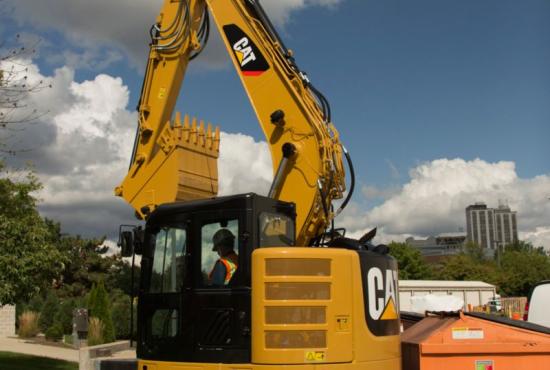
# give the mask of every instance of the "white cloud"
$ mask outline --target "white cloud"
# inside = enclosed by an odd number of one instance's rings
[[[384,188],[380,188],[375,186],[365,185],[361,189],[363,195],[368,199],[382,199],[386,200],[399,193],[401,189],[397,186],[392,186]]]
[[[5,0],[5,3],[13,9],[13,16],[22,25],[30,25],[45,29],[54,29],[63,33],[75,46],[85,50],[78,53],[74,51],[69,52],[65,51],[54,55],[53,59],[65,58],[65,64],[72,65],[80,62],[79,67],[88,66],[97,69],[105,67],[106,61],[119,61],[120,57],[115,50],[123,50],[137,68],[143,68],[146,58],[149,41],[149,27],[154,23],[163,2],[162,0],[65,0],[47,1],[25,0]],[[334,7],[342,0],[264,0],[262,3],[277,26],[282,26],[289,21],[292,12],[310,6]],[[224,65],[227,59],[219,36],[214,30],[212,39],[202,59],[204,63],[216,66]]]
[[[263,0],[261,3],[265,10],[276,25],[282,26],[290,21],[291,13],[298,10],[301,10],[309,6],[335,7],[344,0]]]
[[[272,171],[272,162],[267,143],[263,141],[259,142],[255,142],[253,138],[247,135],[222,133],[220,145],[219,176],[220,181],[219,190],[220,195],[236,194],[243,192],[255,192],[263,195],[267,195],[273,178]]]
[[[38,109],[49,112],[40,122],[29,127],[20,133],[21,145],[34,149],[10,159],[12,165],[21,166],[24,161],[32,161],[45,188],[40,194],[42,214],[61,222],[65,232],[96,236],[107,235],[111,237],[115,234],[119,223],[135,222],[132,209],[113,195],[113,189],[126,175],[133,144],[137,118],[136,113],[128,110],[129,92],[121,78],[100,74],[93,79],[81,82],[74,81],[74,71],[68,67],[59,68],[50,76],[43,76],[35,64],[26,61],[29,68],[29,80],[50,82],[53,87],[30,95],[29,98]],[[266,142],[255,142],[253,138],[240,134],[222,133],[221,150],[219,163],[220,181],[220,193],[224,195],[248,192],[267,193],[271,181],[272,169],[270,156]]]
[[[518,212],[518,228],[522,237],[550,248],[550,202],[547,198],[550,188],[550,175],[543,175],[528,179],[519,178],[513,162],[504,161],[491,163],[479,159],[468,161],[461,159],[439,159],[418,166],[410,171],[410,181],[403,186],[398,193],[391,195],[380,205],[368,211],[352,213],[341,221],[352,231],[359,235],[369,226],[379,226],[384,239],[394,238],[398,241],[402,241],[408,236],[426,236],[449,232],[456,232],[465,225],[465,207],[478,201],[482,201],[493,207],[497,207],[500,201],[506,201],[512,209]],[[371,188],[366,194],[374,194]]]
[[[530,242],[533,246],[537,247],[542,246],[546,247],[546,249],[550,249],[550,227],[536,227],[534,231],[520,232],[519,234],[519,238],[526,241]]]

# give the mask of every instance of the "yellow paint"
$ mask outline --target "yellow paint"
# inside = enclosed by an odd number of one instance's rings
[[[238,60],[239,64],[243,64],[242,63],[244,57],[243,53],[239,52],[240,51],[235,51],[235,54]]]
[[[135,156],[125,179],[116,191],[141,214],[144,205],[152,209],[162,203],[216,196],[218,187],[217,162],[219,151],[219,129],[214,130],[186,117],[182,125],[179,115],[171,119],[191,53],[196,47],[196,35],[207,4],[240,77],[270,148],[275,173],[282,158],[281,145],[291,142],[299,149],[275,198],[297,203],[297,246],[306,245],[329,225],[333,214],[325,215],[322,206],[342,197],[346,189],[339,134],[332,124],[325,124],[315,98],[260,24],[254,21],[244,0],[181,0],[189,3],[190,30],[176,36],[186,35],[176,50],[163,50],[157,46],[168,45],[176,40],[164,39],[150,51],[139,108],[139,124],[141,129],[137,138]],[[340,249],[291,247],[255,249],[252,258],[252,364],[175,363],[139,360],[139,370],[146,366],[150,370],[188,369],[219,370],[253,369],[258,370],[289,368],[296,370],[400,370],[400,345],[398,336],[376,337],[369,331],[366,324],[359,258],[356,252]],[[271,67],[259,76],[245,76],[240,71],[241,57],[234,57],[232,46],[223,36],[223,25],[236,24],[254,42]],[[331,259],[331,275],[295,276],[266,276],[265,261],[270,258]],[[326,308],[326,321],[303,324],[267,325],[265,321],[265,307],[271,304],[285,306],[300,305]],[[324,291],[318,293],[302,288],[303,300],[268,300],[265,294],[266,285],[271,283],[281,287],[291,282],[297,287],[306,282]],[[315,348],[266,348],[267,332],[298,331],[297,341],[314,344]],[[167,28],[175,18],[181,1],[165,0],[159,17],[161,29]],[[275,126],[270,121],[270,114],[279,109],[285,112],[284,127]],[[392,300],[392,306],[386,308],[388,315],[397,314]],[[324,200],[317,187],[319,179],[324,186]],[[310,352],[315,364],[306,363]]]
[[[341,146],[338,132],[331,123],[325,124],[315,98],[304,85],[302,79],[282,55],[278,45],[270,41],[270,37],[258,22],[251,21],[252,15],[244,0],[182,0],[188,3],[191,22],[189,31],[173,36],[183,38],[176,40],[168,36],[151,47],[139,108],[139,126],[144,128],[137,138],[136,152],[127,176],[117,188],[116,193],[130,203],[139,214],[145,205],[152,209],[161,203],[212,197],[217,193],[217,151],[204,150],[201,145],[189,146],[178,152],[179,131],[172,132],[167,130],[189,61],[190,53],[194,52],[201,19],[207,5],[249,98],[270,148],[274,173],[282,159],[282,145],[290,142],[298,148],[298,152],[275,198],[296,203],[297,216],[296,227],[297,245],[306,245],[329,225],[333,215],[324,213],[322,203],[329,205],[333,199],[341,199],[346,189]],[[230,24],[238,26],[257,47],[271,68],[259,76],[244,76],[239,69],[244,57],[235,52],[224,35],[223,26]],[[176,17],[180,1],[165,0],[159,17],[161,29],[170,26]],[[270,115],[279,108],[285,112],[285,126],[281,128],[271,124]],[[189,185],[181,175],[189,165],[199,181],[192,181]],[[177,40],[181,45],[176,50],[163,50],[162,46],[172,45]],[[197,191],[176,191],[181,185]],[[323,199],[318,189],[319,180],[323,186]],[[171,155],[178,159],[168,159]]]
[[[166,95],[166,88],[162,87],[159,89],[158,98],[160,99],[164,99]]]
[[[380,320],[394,320],[398,319],[398,317],[396,309],[393,298],[390,297],[382,315],[381,314]]]
[[[308,362],[324,362],[325,360],[325,352],[321,351],[309,351],[305,353],[305,361]]]

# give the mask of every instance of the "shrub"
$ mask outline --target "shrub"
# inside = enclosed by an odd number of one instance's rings
[[[39,319],[39,315],[37,312],[29,311],[24,311],[19,317],[19,327],[18,336],[24,338],[28,338],[35,337],[40,331],[38,323]]]
[[[46,330],[45,335],[46,339],[54,341],[58,341],[62,339],[63,335],[63,328],[61,324],[62,323],[55,322],[51,327]]]
[[[59,301],[56,295],[50,292],[47,297],[42,307],[40,315],[39,323],[40,329],[44,332],[54,324],[54,320],[55,316],[59,310]]]
[[[115,339],[114,329],[110,304],[109,297],[105,288],[103,282],[99,282],[92,290],[90,293],[89,305],[88,307],[90,311],[90,317],[94,317],[100,319],[103,324],[103,331],[102,333],[104,342],[107,343],[113,342]]]
[[[111,299],[112,305],[112,315],[115,332],[117,339],[130,339],[130,320],[131,316],[130,309],[130,297],[121,292],[116,292],[116,290]],[[133,308],[133,319],[134,323],[133,328],[135,338],[137,318],[137,308],[134,301]]]
[[[95,317],[89,319],[88,336],[87,340],[88,342],[88,346],[92,346],[101,344],[105,343],[103,336],[104,326],[101,320]]]
[[[62,302],[57,313],[56,313],[54,317],[54,321],[60,324],[63,330],[63,334],[71,334],[72,332],[73,311],[76,307],[76,302],[72,299],[67,299]]]

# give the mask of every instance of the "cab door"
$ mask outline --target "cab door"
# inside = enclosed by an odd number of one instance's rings
[[[193,315],[196,326],[196,361],[201,362],[246,363],[250,361],[250,318],[251,294],[250,287],[246,283],[249,271],[247,253],[249,240],[245,216],[242,212],[225,210],[221,212],[206,212],[194,215],[195,246],[197,246],[194,263],[197,268],[194,277],[193,300],[195,302]],[[214,250],[213,238],[215,233],[222,229],[226,229],[234,236],[233,251],[238,262],[234,273],[223,282],[215,281],[212,271],[221,257],[221,252]]]
[[[147,229],[145,247],[141,262],[142,276],[138,310],[138,358],[169,361],[174,359],[174,354],[179,353],[182,344],[192,341],[192,331],[187,319],[192,300],[190,288],[191,267],[190,258],[192,249],[189,240],[189,232],[186,221],[159,226],[153,226]]]

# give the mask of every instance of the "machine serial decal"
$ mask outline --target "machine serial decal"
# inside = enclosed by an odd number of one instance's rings
[[[269,69],[269,65],[260,51],[254,43],[238,26],[233,24],[229,25],[223,26],[224,33],[233,50],[233,53],[240,67],[242,73],[246,76],[259,76]]]

